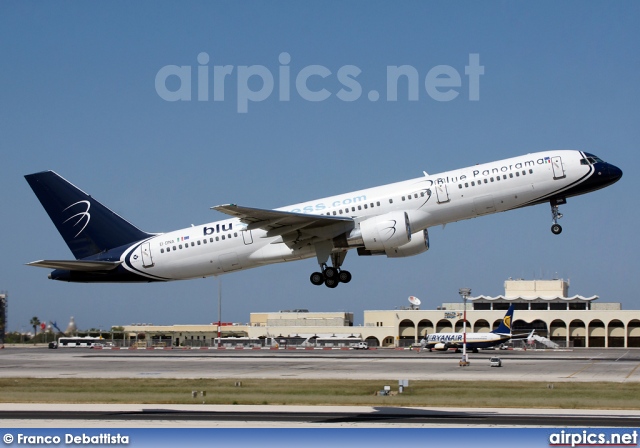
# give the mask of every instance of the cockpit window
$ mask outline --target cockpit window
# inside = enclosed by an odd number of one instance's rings
[[[589,164],[592,165],[598,163],[606,163],[598,157],[592,154],[588,153],[584,153],[586,157],[586,159],[581,159],[581,164],[585,165]]]
[[[588,157],[580,160],[580,164],[583,165],[592,165],[598,163],[605,163],[601,159],[595,156],[587,154]]]

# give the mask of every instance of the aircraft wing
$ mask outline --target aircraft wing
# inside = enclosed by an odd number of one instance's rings
[[[233,204],[228,204],[211,207],[210,208],[237,218],[246,225],[246,230],[261,229],[266,230],[268,237],[299,231],[309,235],[324,238],[331,238],[354,228],[355,224],[352,218],[340,216],[316,215],[246,207]]]
[[[55,269],[59,269],[77,271],[103,271],[115,269],[123,262],[119,261],[106,261],[84,260],[41,260],[32,262],[26,264],[32,266]]]

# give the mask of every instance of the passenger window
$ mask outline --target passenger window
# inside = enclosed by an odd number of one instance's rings
[[[509,176],[511,178],[513,178],[513,173],[510,173]]]
[[[207,242],[207,241],[205,238],[202,242],[204,243],[202,244],[206,244]]]
[[[526,172],[524,169],[522,172],[523,177],[525,174],[526,176]]]
[[[473,180],[471,183],[471,186],[475,186],[475,182]]]
[[[161,248],[160,252],[163,253],[164,253],[164,249]]]
[[[393,199],[390,198],[389,201],[390,205],[391,204],[393,203]]]
[[[490,179],[491,182],[494,182],[494,178],[492,176]]]
[[[377,206],[380,206],[380,202],[378,200],[376,203]]]
[[[367,209],[368,208],[367,204],[364,204],[364,208]]]
[[[520,173],[518,172],[515,173],[517,178],[518,176],[519,178]]]
[[[176,250],[176,246],[173,246],[173,250],[175,251]]]
[[[194,247],[195,245],[195,243],[193,242],[191,242],[191,246]]]
[[[355,210],[355,207],[352,207],[352,212],[355,212],[356,208]]]
[[[469,184],[467,183],[464,184],[466,189],[467,188],[469,187]]]
[[[358,206],[358,210],[361,210],[362,209],[360,205]]]
[[[531,169],[529,169],[529,173],[532,174],[533,174],[533,170]]]
[[[500,181],[501,179],[500,175],[499,177],[498,175],[496,178],[496,181]]]
[[[225,235],[223,235],[221,236],[222,240],[225,240]]]
[[[485,177],[484,182],[485,184],[489,182],[487,180]]]
[[[334,216],[336,215],[336,211],[334,211],[332,212]]]
[[[374,203],[371,203],[370,206],[372,208],[374,208]]]
[[[216,236],[215,239],[217,241],[219,241],[220,240],[218,236]]]
[[[459,186],[459,189],[462,189],[462,184],[457,185]]]
[[[237,232],[234,232],[234,237],[238,237],[238,236]]]
[[[180,249],[184,248],[183,247],[180,243],[179,248]]]
[[[167,252],[170,252],[170,248],[168,246],[167,248]]]
[[[401,200],[402,198],[402,201],[405,201],[405,196],[402,196]]]
[[[199,239],[197,242],[197,245],[201,245],[201,241]]]

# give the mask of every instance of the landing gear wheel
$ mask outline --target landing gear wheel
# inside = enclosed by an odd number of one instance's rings
[[[553,234],[557,235],[562,232],[562,227],[558,224],[558,220],[563,217],[559,210],[559,204],[567,203],[565,199],[561,200],[551,200],[551,208],[553,225],[551,226],[551,230]]]
[[[324,281],[325,286],[326,286],[329,288],[336,288],[339,282],[337,278],[326,278]]]
[[[318,286],[323,284],[324,282],[324,276],[322,273],[318,272],[313,272],[310,277],[310,281],[315,285]]]
[[[342,283],[348,283],[351,281],[352,277],[351,273],[348,271],[340,271],[338,275],[339,281]]]
[[[332,267],[326,267],[323,272],[325,280],[326,279],[336,279],[337,281],[338,270]]]

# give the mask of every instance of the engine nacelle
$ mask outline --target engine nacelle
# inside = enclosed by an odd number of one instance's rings
[[[410,242],[402,246],[394,248],[390,248],[385,250],[368,250],[363,247],[358,247],[357,251],[359,256],[385,255],[389,258],[401,258],[416,255],[424,252],[428,250],[430,246],[428,232],[427,228],[424,231],[413,234]]]
[[[429,249],[429,240],[428,231],[426,228],[424,231],[413,234],[410,242],[402,246],[388,249],[385,252],[388,258],[399,258],[413,256],[425,252]]]
[[[376,251],[385,251],[392,248],[403,246],[411,241],[411,230],[408,216],[406,212],[398,211],[374,217],[360,223],[360,231],[365,250]]]
[[[446,344],[442,343],[436,343],[432,348],[432,350],[443,351],[444,351],[448,350],[448,346]]]

